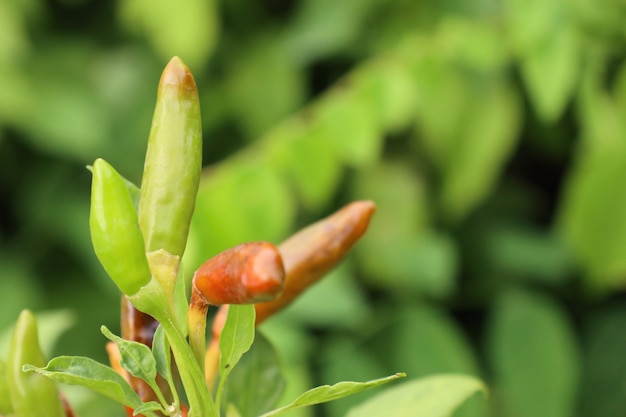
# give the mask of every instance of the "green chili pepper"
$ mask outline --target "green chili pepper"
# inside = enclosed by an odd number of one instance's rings
[[[141,193],[139,205],[139,223],[145,240],[147,252],[163,249],[173,255],[182,256],[186,245],[189,226],[195,203],[201,169],[202,145],[200,110],[197,88],[193,77],[189,70],[178,57],[173,57],[163,71],[158,88],[157,100],[149,138],[141,187]]]
[[[102,159],[97,159],[94,163],[92,169],[93,173],[90,218],[90,226],[92,242],[97,256],[107,273],[125,295],[134,295],[139,289],[150,281],[151,275],[146,256],[143,238],[138,226],[137,214],[124,179],[112,166]]]
[[[18,318],[9,349],[7,372],[7,382],[13,410],[16,417],[39,417],[43,416],[56,417],[65,417],[64,409],[54,382],[36,373],[24,373],[21,368],[25,364],[30,364],[41,367],[47,364],[39,345],[36,320],[32,312],[24,309]]]

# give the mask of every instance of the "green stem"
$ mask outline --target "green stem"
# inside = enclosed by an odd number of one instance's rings
[[[179,368],[181,379],[189,400],[190,406],[190,411],[189,416],[208,417],[219,417],[214,401],[209,392],[204,379],[204,375],[190,347],[181,333],[172,317],[168,314],[165,320],[160,320],[167,337],[170,343],[174,357]]]

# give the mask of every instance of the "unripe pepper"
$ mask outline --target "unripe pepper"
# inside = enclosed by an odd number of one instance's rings
[[[46,361],[40,348],[35,317],[30,311],[24,309],[18,318],[9,349],[7,375],[8,386],[14,415],[18,417],[65,417],[65,412],[54,382],[44,376],[34,373],[24,373],[21,368],[25,364],[30,364],[40,367],[46,366]]]
[[[185,248],[191,219],[194,208],[201,170],[202,144],[200,110],[197,88],[193,77],[189,70],[178,57],[173,57],[162,73],[158,88],[157,101],[149,137],[142,181],[139,205],[139,222],[145,241],[146,253],[162,249],[173,255],[182,256]]]
[[[90,222],[91,237],[95,253],[108,274],[125,295],[134,295],[139,289],[150,281],[151,275],[146,256],[143,238],[138,226],[137,214],[125,181],[114,168],[102,159],[97,159],[94,163],[92,169],[93,175],[91,197]]]

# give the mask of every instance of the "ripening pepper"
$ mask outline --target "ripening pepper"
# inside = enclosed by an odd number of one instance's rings
[[[192,282],[192,291],[188,314],[189,341],[193,351],[199,363],[203,365],[205,350],[206,315],[209,305],[250,304],[274,299],[282,292],[285,275],[283,261],[276,247],[268,242],[248,242],[226,250],[205,262],[195,273]]]
[[[202,165],[202,144],[200,110],[197,88],[193,77],[189,70],[178,57],[173,57],[163,71],[158,87],[157,100],[150,133],[144,167],[139,204],[139,224],[145,240],[146,253],[162,249],[173,255],[181,257],[185,249],[191,218],[194,208]]]
[[[9,350],[7,369],[7,375],[8,386],[13,412],[16,417],[65,417],[65,412],[54,382],[44,376],[34,373],[26,373],[22,371],[22,366],[27,363],[40,367],[47,365],[39,344],[36,320],[31,311],[23,310],[18,319],[13,334]]]
[[[102,159],[97,159],[94,163],[92,169],[93,175],[91,196],[90,223],[91,238],[96,255],[108,274],[123,293],[130,296],[134,294],[152,279],[145,252],[144,241],[138,225],[137,213],[124,179],[112,166]]]

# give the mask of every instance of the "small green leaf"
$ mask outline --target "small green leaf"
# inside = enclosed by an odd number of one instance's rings
[[[220,372],[229,373],[232,369],[239,361],[242,355],[250,349],[254,339],[254,332],[255,310],[253,305],[231,305],[228,312],[227,319],[220,337]]]
[[[125,369],[133,376],[141,379],[152,385],[156,377],[157,369],[155,360],[149,347],[139,342],[125,340],[115,335],[105,326],[101,326],[101,331],[107,338],[115,343],[119,349],[121,357],[120,364]]]
[[[137,394],[125,380],[125,379],[111,368],[86,357],[74,356],[60,356],[51,360],[46,367],[40,368],[27,364],[23,366],[23,372],[33,371],[45,376],[55,381],[72,385],[81,385],[103,395],[128,407],[133,408],[140,406],[142,402]]]
[[[255,417],[275,407],[285,388],[285,380],[280,368],[278,357],[274,348],[262,334],[257,333],[253,344],[249,352],[243,356],[238,365],[231,374],[225,386],[223,404],[229,406],[228,411],[232,405],[236,406],[238,413],[241,417]]]
[[[307,391],[294,400],[292,403],[264,414],[260,417],[273,417],[293,409],[309,406],[339,399],[368,389],[373,388],[406,376],[404,373],[398,373],[390,376],[365,382],[358,382],[346,381],[340,382],[331,386],[329,385],[320,386]],[[385,415],[385,413],[380,414],[370,414],[373,415]]]
[[[154,334],[152,344],[152,355],[154,356],[156,363],[156,370],[161,376],[167,380],[171,379],[171,358],[170,347],[163,329],[159,324]]]
[[[249,304],[247,305],[230,305],[228,309],[228,313],[226,321],[219,340],[220,356],[220,379],[215,403],[219,406],[225,382],[227,378],[244,353],[249,350],[254,340],[255,330],[255,312],[254,305]]]
[[[346,417],[364,417],[393,415],[395,417],[450,417],[455,410],[467,399],[473,394],[479,391],[487,392],[484,386],[479,380],[469,376],[459,375],[438,375],[410,381],[389,389],[351,410]]]
[[[159,402],[151,401],[150,402],[144,403],[138,407],[133,410],[133,416],[135,416],[146,413],[150,411],[159,411],[163,412],[165,411]]]

